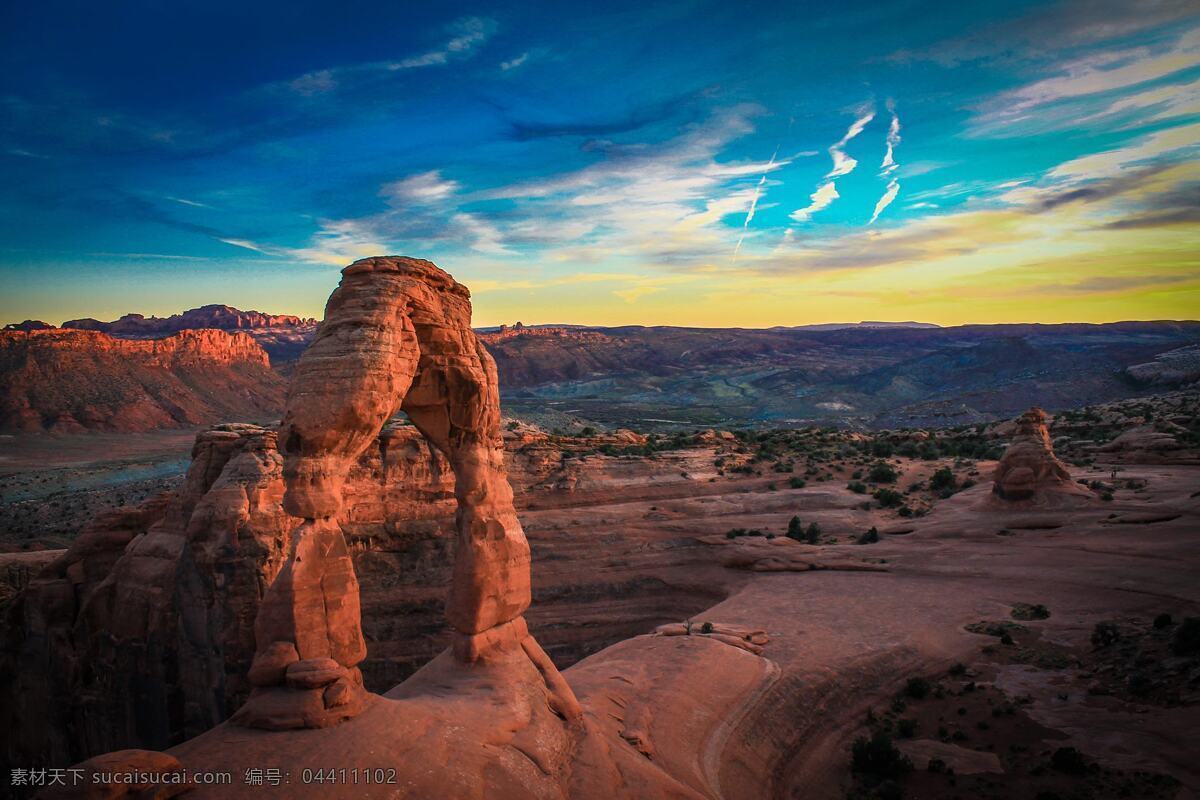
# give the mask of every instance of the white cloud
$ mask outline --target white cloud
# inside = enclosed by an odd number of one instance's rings
[[[869,105],[864,105],[855,113],[859,115],[847,130],[846,134],[836,143],[828,149],[833,161],[833,167],[825,178],[834,178],[849,174],[856,168],[858,162],[844,152],[845,146],[853,139],[858,136],[875,117],[874,108]]]
[[[759,201],[768,178],[768,174],[774,166],[778,153],[777,147],[754,189],[746,216],[743,222],[743,230],[734,249],[734,257],[736,258],[742,246],[748,228],[755,215]]]
[[[879,216],[881,212],[885,209],[894,201],[898,194],[900,186],[896,179],[892,179],[889,183],[884,193],[876,204],[871,218],[868,224],[873,224]]]
[[[426,172],[418,173],[382,186],[379,193],[392,205],[421,204],[429,204],[446,199],[458,190],[459,184],[452,180],[443,179],[439,170],[431,170]]]
[[[519,55],[509,60],[500,62],[500,66],[501,70],[508,71],[516,68],[524,64],[529,58],[530,54],[528,52],[524,52]]]
[[[1047,174],[1052,179],[1076,181],[1112,177],[1131,167],[1135,167],[1166,156],[1185,156],[1200,149],[1200,123],[1194,123],[1148,134],[1123,147],[1074,159],[1059,165]]]
[[[311,97],[328,94],[337,90],[347,83],[353,84],[358,77],[383,72],[396,72],[449,64],[452,58],[465,58],[491,37],[497,27],[494,20],[480,17],[468,17],[456,21],[447,27],[451,37],[441,47],[398,60],[361,63],[313,71],[281,84],[271,84],[270,88],[282,87],[290,93],[306,97]]]
[[[835,183],[831,181],[820,186],[810,197],[810,203],[807,207],[797,210],[790,215],[792,219],[801,222],[807,221],[815,213],[824,209],[840,196],[837,192]]]
[[[889,100],[887,105],[891,118],[886,138],[886,151],[881,166],[881,172],[885,175],[895,170],[899,166],[894,159],[894,153],[901,140],[900,132],[901,128],[899,118],[895,111],[893,102]]]
[[[443,64],[447,63],[452,54],[465,55],[488,39],[496,29],[496,24],[493,20],[477,17],[468,17],[457,21],[449,27],[453,35],[441,49],[431,51],[386,65],[389,70],[403,70]]]

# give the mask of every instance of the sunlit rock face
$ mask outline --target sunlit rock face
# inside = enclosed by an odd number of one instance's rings
[[[1047,419],[1044,411],[1035,407],[1028,410],[1017,420],[1015,433],[993,475],[993,493],[1004,500],[1028,500],[1044,492],[1085,495],[1089,493],[1074,482],[1066,466],[1055,456],[1047,427]]]

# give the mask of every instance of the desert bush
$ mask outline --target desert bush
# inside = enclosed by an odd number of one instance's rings
[[[901,777],[912,769],[911,761],[895,747],[889,735],[882,731],[876,731],[870,738],[860,737],[855,740],[852,746],[852,771],[880,778],[890,778]]]
[[[787,537],[798,541],[802,541],[804,537],[804,527],[802,522],[798,516],[793,516],[789,521],[786,533]]]
[[[1038,604],[1016,603],[1012,608],[1011,615],[1014,619],[1021,620],[1040,620],[1050,618],[1050,613],[1046,606],[1042,604]]]
[[[1200,617],[1187,617],[1181,622],[1172,639],[1171,646],[1172,652],[1178,656],[1188,656],[1200,653]]]
[[[701,625],[700,632],[704,634],[711,634],[714,630],[714,625],[710,622],[705,622]]]
[[[926,679],[922,677],[912,677],[907,680],[904,690],[904,694],[909,697],[915,699],[922,699],[928,696],[932,689],[932,684]]]
[[[1072,747],[1060,747],[1053,752],[1051,759],[1051,765],[1055,770],[1072,775],[1081,775],[1086,773],[1088,769],[1087,761],[1079,751]]]
[[[933,474],[930,480],[930,489],[935,492],[953,491],[957,489],[957,481],[953,472],[947,467],[942,467]]]
[[[879,462],[872,466],[868,474],[868,478],[871,482],[878,483],[895,483],[897,476],[895,470],[891,465],[884,462]]]
[[[909,718],[903,718],[897,721],[897,733],[900,738],[912,738],[915,734],[917,730],[918,724],[917,720]]]
[[[1097,648],[1106,647],[1116,642],[1121,638],[1119,629],[1114,622],[1104,621],[1096,624],[1092,632],[1090,639],[1093,646]]]
[[[857,494],[865,494],[868,486],[860,481],[852,481],[847,485],[847,489]]]
[[[798,476],[794,476],[789,479],[789,484],[790,488],[797,489],[806,487],[806,480]]]
[[[884,508],[896,508],[904,504],[904,498],[902,494],[892,489],[884,488],[876,491],[873,495],[874,499]]]
[[[856,540],[856,544],[865,545],[876,543],[879,541],[879,535],[877,530],[874,526],[859,536]]]

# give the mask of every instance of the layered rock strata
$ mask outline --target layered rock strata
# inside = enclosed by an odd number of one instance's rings
[[[324,727],[357,715],[368,703],[358,666],[367,653],[362,631],[358,580],[337,518],[349,469],[396,411],[402,410],[427,440],[446,456],[456,479],[456,553],[446,615],[456,634],[452,650],[458,661],[472,663],[494,652],[525,652],[565,709],[575,700],[529,632],[521,615],[530,603],[529,547],[516,515],[504,468],[497,375],[494,363],[470,327],[469,291],[428,261],[389,257],[365,259],[349,266],[326,308],[325,320],[294,373],[280,434],[285,484],[284,510],[304,521],[292,534],[290,557],[263,600],[255,626],[257,648],[249,679],[257,687],[233,721],[256,728]]]
[[[1066,495],[1088,495],[1087,491],[1074,482],[1067,467],[1055,456],[1048,430],[1045,412],[1035,407],[1025,412],[1016,422],[1016,431],[993,475],[993,494],[1005,500],[1028,500],[1047,493]]]

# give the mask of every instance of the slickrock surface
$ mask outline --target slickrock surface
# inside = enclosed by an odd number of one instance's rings
[[[982,483],[940,504],[906,535],[886,537],[866,550],[889,563],[887,572],[822,571],[757,575],[723,602],[691,618],[693,635],[679,634],[679,625],[614,645],[563,671],[584,710],[582,734],[567,753],[537,736],[549,707],[537,698],[514,696],[503,689],[509,679],[490,670],[460,672],[435,664],[387,694],[364,714],[336,729],[248,736],[227,724],[170,751],[185,764],[197,768],[272,765],[291,775],[286,797],[423,797],[444,781],[452,796],[612,798],[686,797],[695,798],[839,797],[847,793],[849,746],[873,705],[880,714],[911,677],[942,674],[956,661],[978,670],[1007,651],[1018,655],[1039,638],[1090,653],[1089,637],[1097,621],[1114,618],[1122,628],[1168,610],[1178,618],[1200,612],[1200,596],[1191,575],[1200,553],[1195,527],[1200,507],[1190,495],[1195,469],[1151,467],[1134,470],[1152,488],[1109,505],[1073,510],[1069,529],[996,535],[1005,518],[982,515],[974,508],[991,489]],[[1168,773],[1194,794],[1200,779],[1190,745],[1173,734],[1195,708],[1120,703],[1111,698],[1087,699],[1086,684],[1075,672],[1019,662],[999,668],[1005,682],[1032,696],[1025,713],[1056,724],[1048,739],[1021,742],[1033,755],[1069,745],[1110,768]],[[980,619],[1008,619],[1013,606],[1033,600],[1052,609],[1049,619],[1022,623],[1010,647],[964,628]],[[395,770],[393,784],[374,786],[313,783],[313,772],[323,767]],[[1107,514],[1148,507],[1175,508],[1183,517],[1145,527],[1135,539],[1107,522]],[[952,754],[955,763],[970,764],[959,781],[997,763],[967,739]],[[714,633],[767,631],[761,655],[723,641]],[[913,742],[913,753],[939,753],[947,748]],[[220,796],[263,796],[256,786]],[[1013,753],[999,752],[1003,770],[1011,770]],[[1153,591],[1124,591],[1120,586],[1153,587]],[[712,624],[711,635],[697,631],[702,621]]]
[[[279,412],[284,381],[270,368],[265,351],[246,334],[209,330],[185,331],[156,340],[121,340],[99,332],[54,329],[0,332],[0,430],[7,432],[143,431],[163,427],[207,424],[230,418],[263,419]]]
[[[1065,465],[1055,456],[1047,427],[1045,412],[1035,407],[1026,412],[1017,420],[1015,432],[993,475],[993,494],[1005,500],[1041,500],[1064,499],[1074,496],[1081,498],[1091,497],[1089,492],[1075,483]]]

